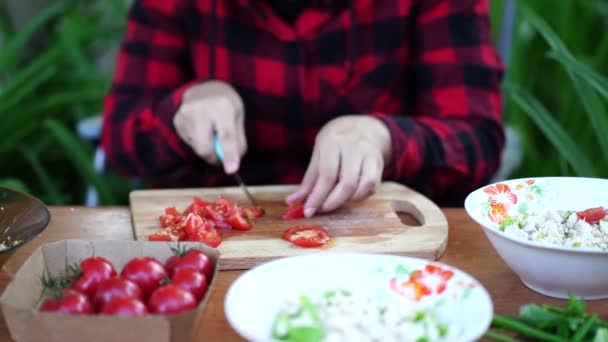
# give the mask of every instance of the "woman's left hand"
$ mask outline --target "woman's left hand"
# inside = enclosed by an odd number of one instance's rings
[[[368,115],[349,115],[336,118],[326,124],[317,135],[311,160],[299,189],[287,197],[286,202],[291,205],[296,202],[304,202],[304,213],[306,217],[311,217],[317,212],[326,212],[334,210],[350,200],[361,200],[374,193],[375,189],[381,183],[384,166],[389,160],[391,153],[391,139],[389,130],[381,120]]]

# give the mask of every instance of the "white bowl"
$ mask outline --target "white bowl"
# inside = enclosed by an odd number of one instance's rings
[[[436,306],[438,316],[443,323],[452,323],[460,327],[460,335],[450,341],[472,341],[478,339],[489,327],[493,312],[492,302],[487,292],[480,283],[467,274],[450,266],[422,259],[388,255],[357,253],[321,252],[313,255],[299,256],[280,259],[263,264],[244,273],[229,288],[225,302],[225,311],[230,325],[244,338],[250,341],[272,341],[271,331],[274,320],[284,301],[297,299],[301,294],[316,298],[326,291],[336,288],[342,288],[354,293],[391,298],[396,295],[405,298],[407,294],[397,294],[395,287],[391,288],[391,279],[396,278],[398,291],[408,287],[402,283],[408,280],[410,273],[416,270],[423,270],[424,278],[423,282],[428,283],[432,293],[421,298],[418,303]],[[440,294],[436,293],[437,287],[437,273],[428,273],[425,267],[431,263],[454,275],[446,283],[445,291]],[[407,299],[413,303],[416,299]]]
[[[524,284],[531,289],[544,295],[557,298],[568,298],[568,293],[587,299],[599,299],[608,298],[608,251],[599,249],[564,246],[534,241],[508,235],[498,229],[500,221],[506,217],[515,215],[523,209],[530,213],[537,213],[548,210],[567,210],[578,211],[600,206],[608,207],[608,180],[604,179],[569,177],[544,177],[539,178],[513,179],[488,185],[474,191],[465,200],[465,208],[469,216],[480,225],[497,252],[505,262],[519,277]]]

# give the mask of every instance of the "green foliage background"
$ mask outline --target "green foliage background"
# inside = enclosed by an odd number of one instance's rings
[[[73,0],[58,0],[32,18],[26,25],[16,30],[4,4],[0,4],[0,112],[0,185],[27,191],[52,205],[83,203],[87,186],[95,185],[102,205],[126,204],[130,183],[110,172],[100,174],[93,169],[94,142],[85,141],[74,132],[78,120],[101,114],[102,100],[110,85],[111,73],[100,69],[95,63],[97,57],[118,44],[124,31],[127,6],[124,0],[97,2]],[[505,121],[517,129],[523,144],[524,161],[509,177],[576,175],[581,176],[608,177],[608,118],[605,107],[608,96],[608,81],[604,76],[608,70],[608,0],[519,0],[504,88],[505,100]],[[504,0],[491,0],[493,32],[497,45],[501,32]]]

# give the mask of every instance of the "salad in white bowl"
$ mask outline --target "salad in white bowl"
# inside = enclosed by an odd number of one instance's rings
[[[560,298],[568,298],[568,293],[587,299],[597,299],[608,298],[608,224],[608,180],[576,177],[547,177],[543,178],[514,179],[487,185],[472,192],[465,200],[465,208],[470,217],[480,225],[497,252],[527,287],[544,295]]]
[[[465,273],[450,266],[422,259],[385,255],[358,253],[337,253],[323,252],[317,254],[279,259],[259,266],[241,275],[229,289],[225,303],[225,311],[231,325],[241,336],[250,341],[332,342],[345,341],[427,341],[475,341],[489,328],[492,316],[492,303],[485,289],[474,279]]]

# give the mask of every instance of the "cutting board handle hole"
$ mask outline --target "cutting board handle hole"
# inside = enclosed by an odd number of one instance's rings
[[[424,225],[425,221],[424,216],[420,210],[415,206],[411,203],[406,201],[392,201],[391,204],[394,210],[402,223],[407,226],[412,226],[416,227]]]

